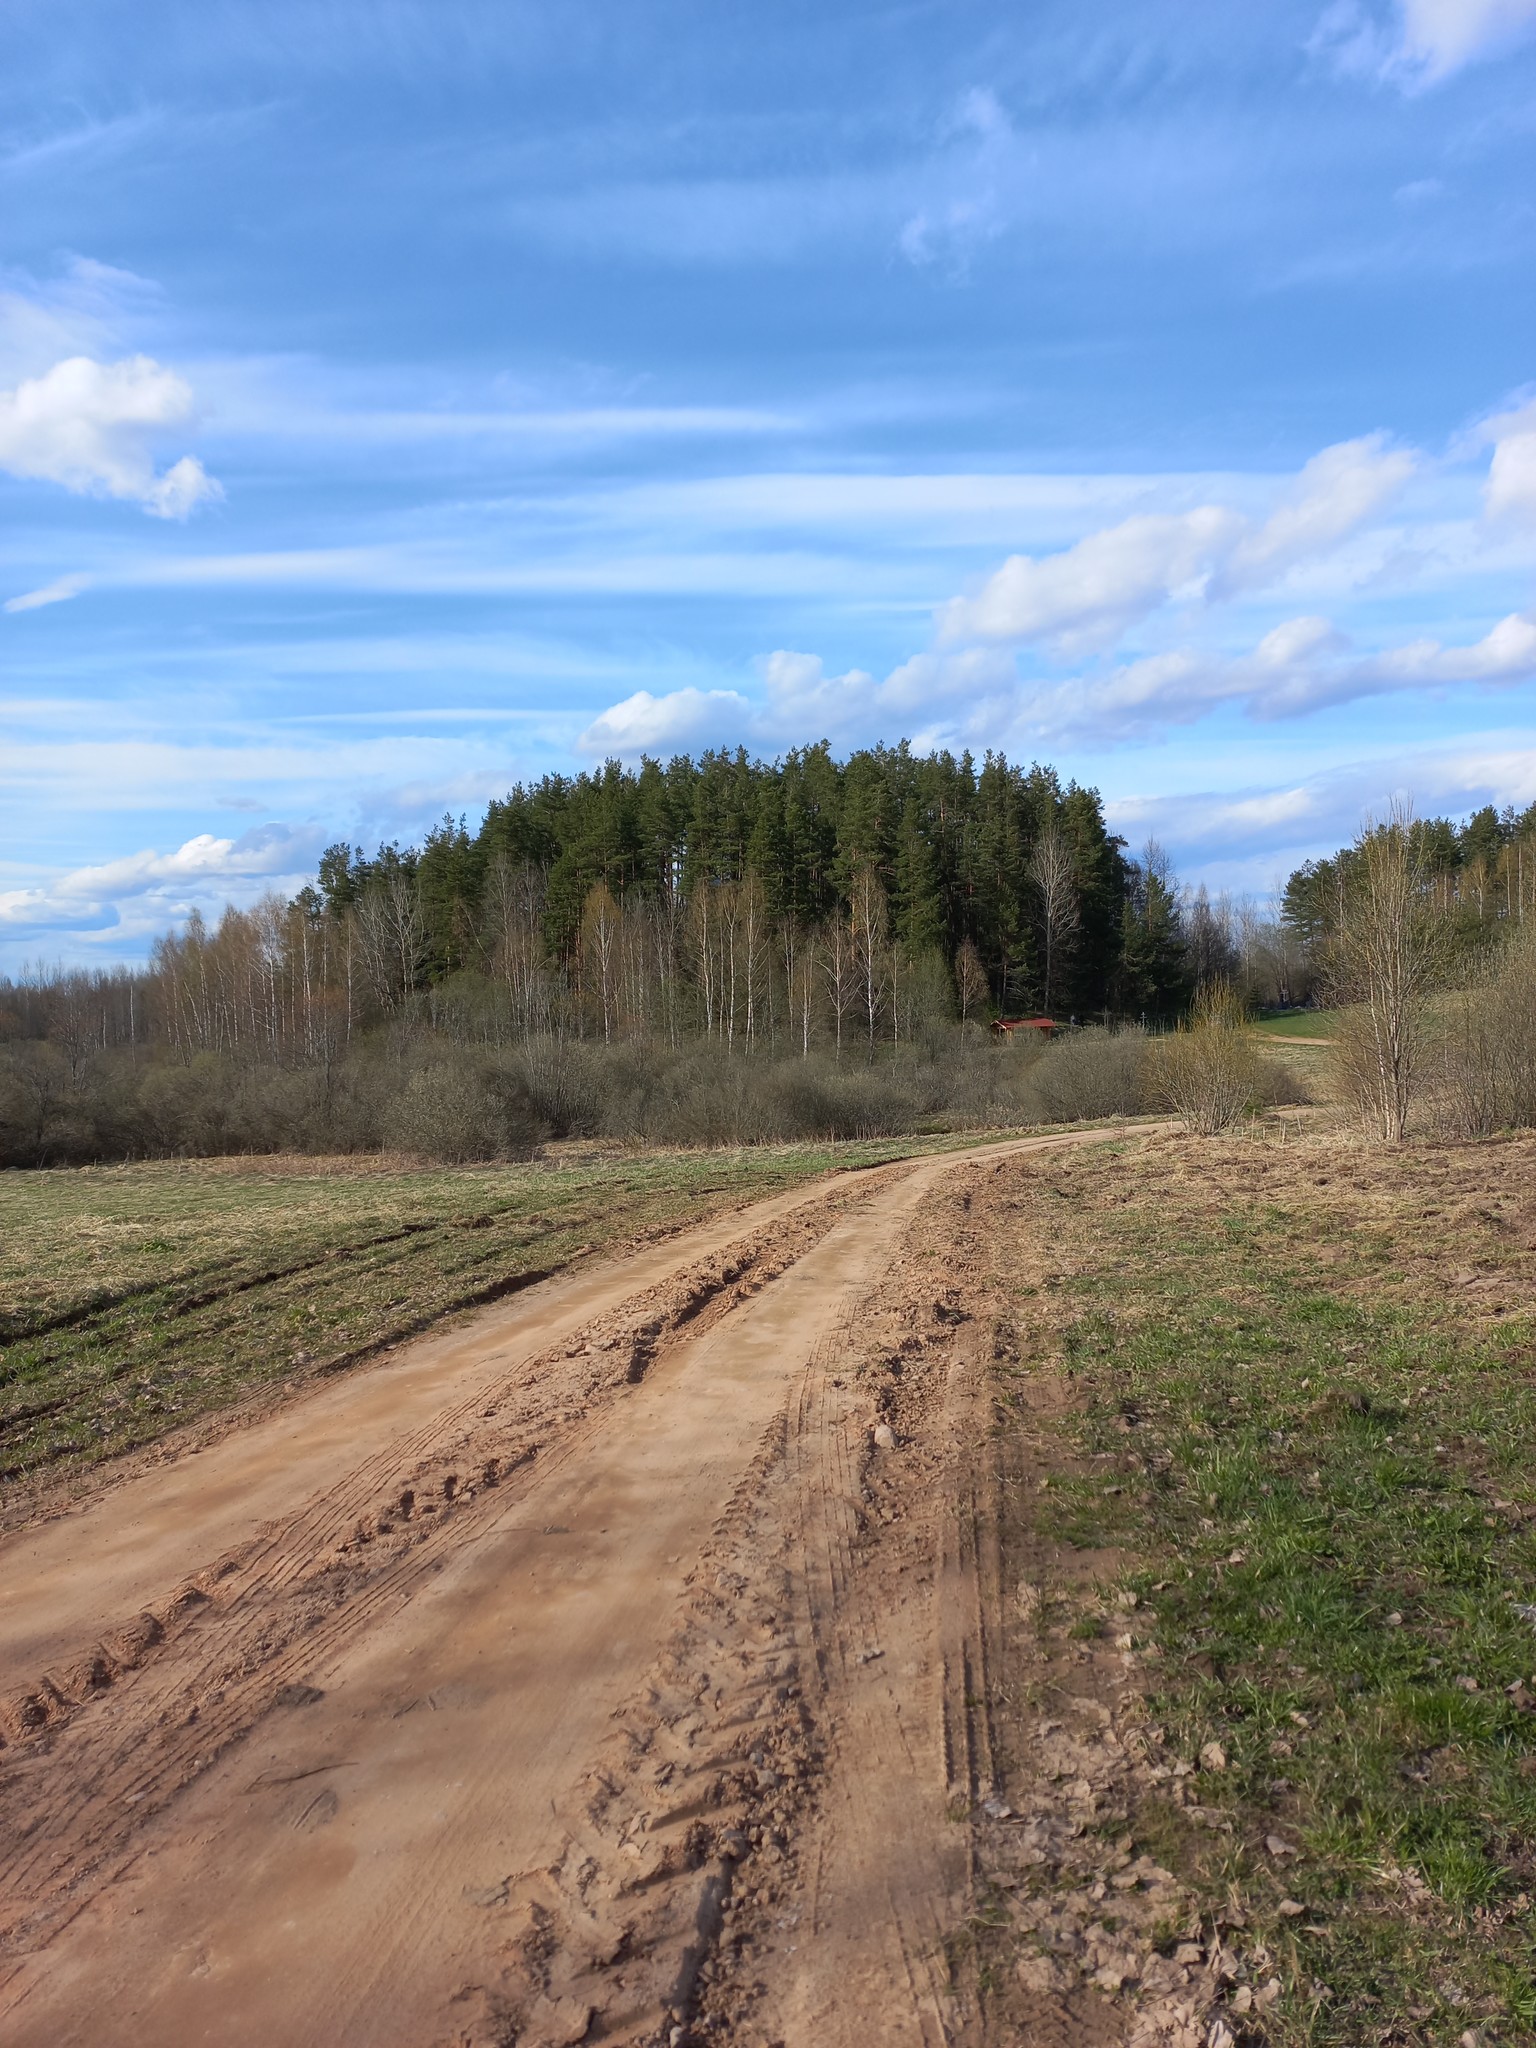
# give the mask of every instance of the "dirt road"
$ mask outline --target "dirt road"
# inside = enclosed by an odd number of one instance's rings
[[[966,1713],[978,1657],[977,1562],[955,1521],[893,1537],[899,1595],[874,1607],[849,1572],[876,1416],[848,1361],[883,1314],[896,1342],[945,1346],[957,1459],[971,1439],[963,1320],[922,1240],[921,1207],[941,1182],[1006,1154],[1103,1139],[1094,1132],[887,1167],[758,1205],[625,1261],[540,1287],[179,1461],[152,1468],[0,1546],[0,2033],[8,2044],[321,2044],[328,2048],[605,2041],[941,2044],[971,2029],[941,1946],[963,1901],[967,1867],[947,1805],[986,1777]],[[777,1929],[772,1976],[725,2003],[719,1956],[726,1922],[747,1903]]]

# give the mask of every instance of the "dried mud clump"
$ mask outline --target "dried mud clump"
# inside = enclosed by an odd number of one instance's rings
[[[1168,1761],[1142,1725],[1137,1695],[1127,1694],[1121,1708],[1083,1694],[1058,1696],[1051,1713],[1028,1720],[1017,1730],[1027,1769],[1010,1793],[1018,1810],[997,1798],[975,1814],[978,1892],[994,1929],[1006,1929],[1015,1992],[1000,2003],[1030,2007],[1066,2041],[1112,2040],[1129,2048],[1229,2048],[1244,2037],[1240,2023],[1259,2016],[1281,1997],[1282,1986],[1267,1949],[1242,1942],[1247,1917],[1237,1908],[1213,1915],[1136,1838],[1134,1819],[1142,1804],[1190,1766]],[[1194,1806],[1187,1812],[1194,1824],[1224,1825],[1221,1815]]]

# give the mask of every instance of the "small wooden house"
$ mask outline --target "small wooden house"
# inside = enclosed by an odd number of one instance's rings
[[[992,1022],[991,1029],[994,1036],[1003,1039],[1018,1039],[1027,1043],[1032,1039],[1051,1039],[1060,1027],[1056,1021],[1047,1017],[999,1018]]]

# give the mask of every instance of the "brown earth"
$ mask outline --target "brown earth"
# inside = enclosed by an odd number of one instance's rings
[[[79,1507],[0,1542],[0,2030],[7,2044],[426,2044],[646,2043],[923,2044],[999,2038],[1086,2043],[1123,2038],[1091,1991],[1062,2003],[1049,1976],[978,2009],[973,1919],[1008,1857],[1062,1860],[1139,1764],[1116,1652],[1074,1661],[1071,1699],[1037,1735],[1038,1813],[1005,1831],[988,1706],[1029,1616],[1003,1610],[997,1499],[1031,1483],[1026,1436],[1003,1470],[990,1425],[988,1364],[1001,1337],[988,1304],[985,1209],[1003,1201],[1013,1156],[1105,1139],[1087,1132],[904,1163],[773,1199],[625,1260],[547,1284],[170,1462],[138,1468]],[[1165,2040],[1199,2017],[1187,1970],[1169,1979]],[[1136,1870],[1121,1891],[1176,1908],[1167,1874]],[[995,2034],[1025,1995],[1029,2032]]]

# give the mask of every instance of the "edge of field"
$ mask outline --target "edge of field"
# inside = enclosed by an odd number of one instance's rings
[[[426,1333],[446,1330],[520,1288],[626,1254],[798,1186],[1022,1134],[1002,1130],[776,1147],[632,1149],[579,1142],[528,1163],[430,1168],[383,1156],[352,1160],[243,1157],[0,1174],[0,1531],[69,1507],[92,1488],[257,1420],[322,1378],[358,1369]]]

